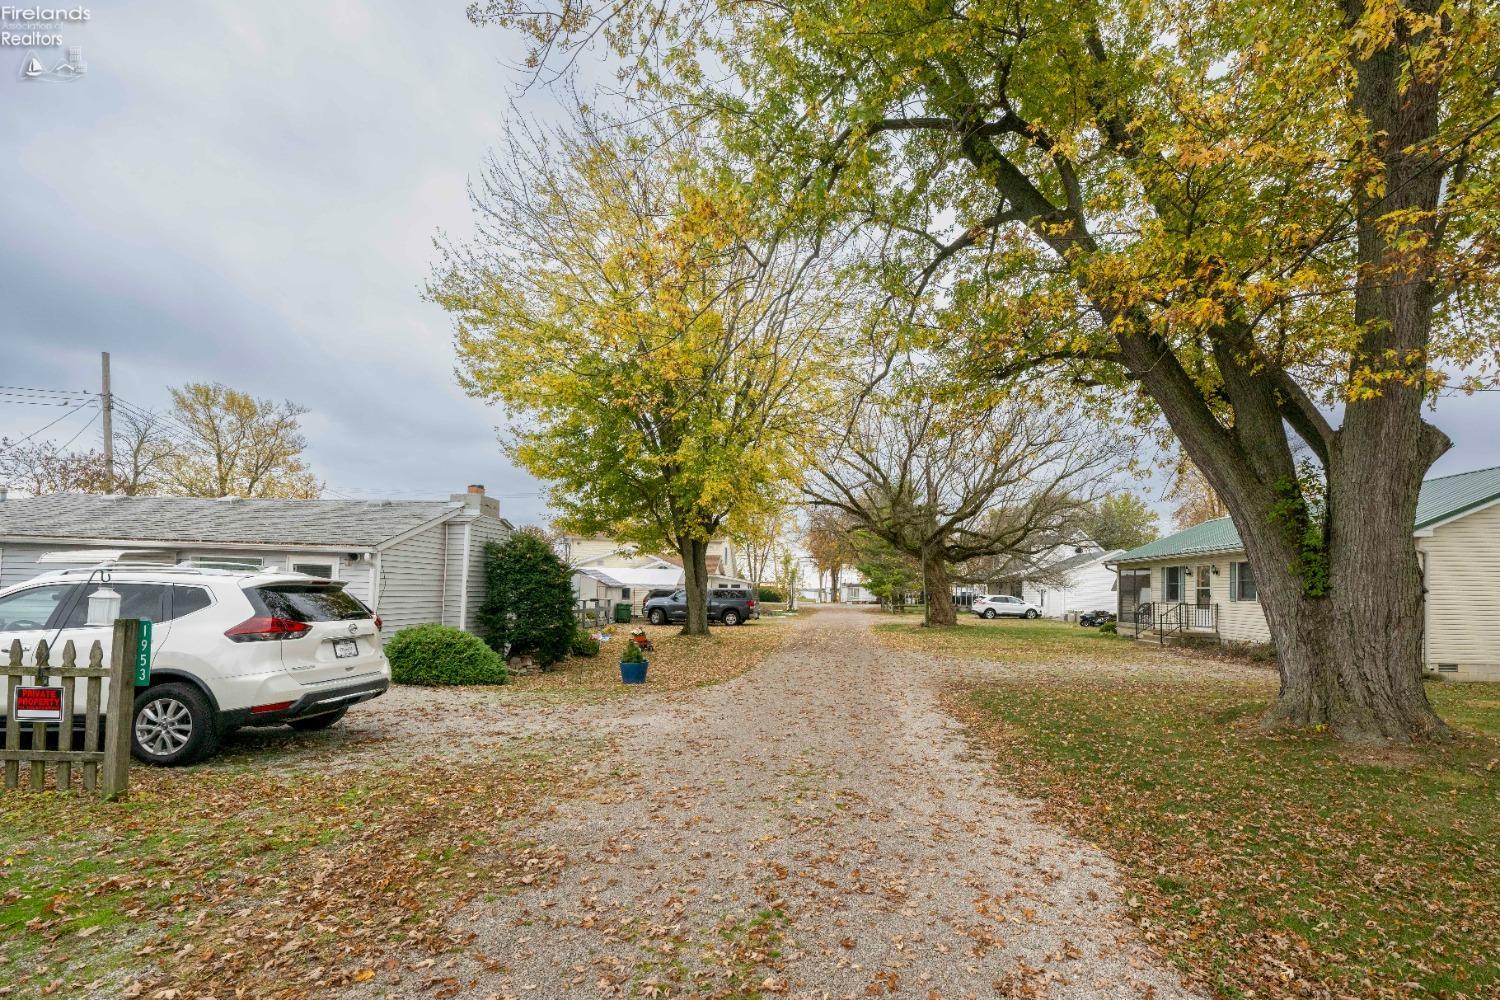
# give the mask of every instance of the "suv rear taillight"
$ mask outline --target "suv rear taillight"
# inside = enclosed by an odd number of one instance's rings
[[[381,618],[377,614],[373,618],[373,623],[376,630],[378,633],[382,628],[382,622]]]
[[[298,637],[310,631],[310,625],[283,617],[267,616],[254,616],[226,631],[225,636],[236,642],[245,642],[283,640]]]
[[[756,606],[756,599],[750,599],[747,603],[747,607],[752,608]]]

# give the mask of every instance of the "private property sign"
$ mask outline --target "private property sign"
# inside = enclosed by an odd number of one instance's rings
[[[15,689],[12,719],[61,722],[63,705],[63,693],[61,687],[42,686],[20,686]]]

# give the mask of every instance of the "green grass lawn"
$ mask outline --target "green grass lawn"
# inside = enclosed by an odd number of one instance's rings
[[[886,644],[894,647],[958,657],[1055,663],[1079,657],[1133,658],[1151,655],[1155,647],[1076,625],[1044,620],[1005,619],[983,620],[969,613],[960,613],[957,625],[949,627],[924,627],[920,621],[903,620],[900,615],[885,615],[875,630]]]
[[[441,953],[462,945],[462,937],[442,922],[449,907],[477,890],[504,891],[526,872],[548,871],[523,838],[526,815],[566,783],[568,763],[557,756],[496,745],[472,759],[455,755],[379,756],[335,761],[326,769],[269,754],[226,756],[209,765],[175,771],[134,767],[128,801],[107,804],[75,793],[17,792],[0,794],[0,932],[7,944],[0,961],[0,996],[299,996],[373,978],[398,956]]]
[[[1345,747],[1325,734],[1262,735],[1254,723],[1274,692],[1250,674],[1244,681],[1123,676],[1083,670],[1076,679],[1039,683],[1010,680],[955,687],[949,704],[980,740],[991,745],[1007,784],[1044,801],[1044,814],[1107,849],[1129,875],[1132,912],[1150,939],[1222,996],[1497,997],[1500,989],[1500,686],[1432,683],[1428,694],[1460,736],[1447,746],[1373,752]],[[1061,635],[1062,627],[1026,625],[960,629],[963,644],[987,651],[1023,642],[1050,659],[1068,647],[1092,651],[1092,640]]]

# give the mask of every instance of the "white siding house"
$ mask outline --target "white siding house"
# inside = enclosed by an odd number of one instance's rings
[[[1500,681],[1500,466],[1426,480],[1420,493],[1414,537],[1426,589],[1425,669],[1460,679]],[[1238,534],[1229,518],[1219,518],[1134,549],[1112,560],[1120,575],[1118,612],[1123,632],[1135,621],[1137,630],[1154,637],[1162,617],[1181,630],[1236,642],[1268,643],[1270,631],[1256,595],[1254,580]],[[1140,600],[1132,600],[1132,580],[1149,580],[1149,590]],[[1150,604],[1150,610],[1138,615],[1137,606]]]
[[[409,625],[434,621],[477,631],[477,611],[484,594],[483,541],[507,538],[513,527],[499,515],[498,501],[486,496],[480,485],[444,501],[372,501],[100,496],[79,494],[0,500],[0,588],[23,582],[45,571],[121,560],[224,563],[299,571],[346,582],[346,589],[378,612],[386,635]]]
[[[1048,582],[1023,581],[1021,596],[1037,606],[1044,617],[1061,619],[1073,614],[1096,610],[1106,610],[1115,608],[1117,577],[1110,560],[1124,554],[1122,548],[1106,552],[1094,546],[1045,566]]]
[[[682,585],[683,573],[680,560],[675,556],[647,554],[628,544],[600,536],[565,536],[556,544],[560,556],[574,570],[573,585],[575,597],[584,607],[612,613],[614,603],[630,602],[634,614],[640,615],[642,605],[652,590],[675,589]],[[710,586],[734,584],[748,587],[748,582],[736,575],[735,548],[729,540],[720,538],[709,541],[706,560]]]

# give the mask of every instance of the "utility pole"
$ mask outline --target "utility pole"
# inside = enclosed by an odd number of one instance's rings
[[[105,464],[108,492],[112,494],[115,490],[115,474],[112,417],[113,406],[111,389],[110,356],[108,352],[101,352],[101,401],[104,464]]]

